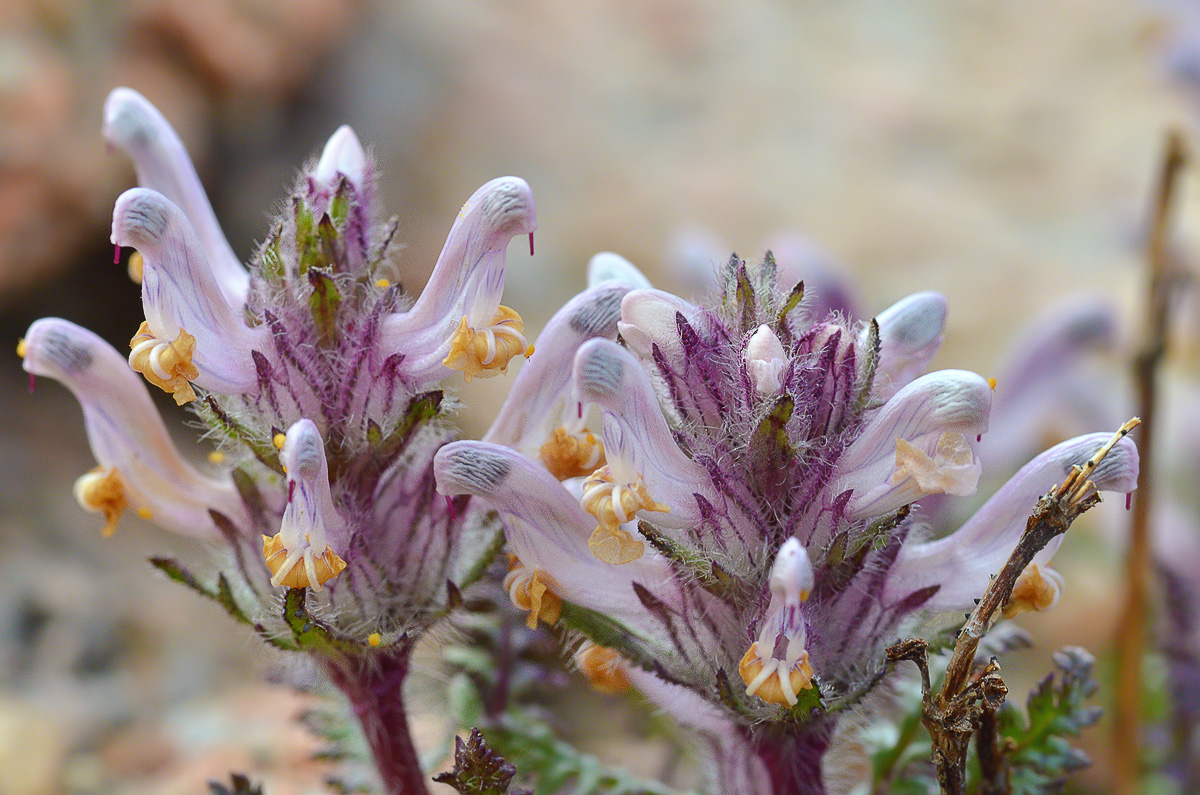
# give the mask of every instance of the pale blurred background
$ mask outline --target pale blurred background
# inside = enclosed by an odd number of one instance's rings
[[[935,364],[993,372],[1022,322],[1078,289],[1108,295],[1123,311],[1127,344],[1141,319],[1144,215],[1167,128],[1200,129],[1200,12],[1190,5],[1131,0],[1021,0],[997,4],[874,0],[803,2],[465,0],[414,3],[350,0],[132,0],[6,0],[0,10],[0,337],[14,341],[34,318],[54,314],[85,324],[122,346],[141,320],[137,291],[113,261],[107,226],[114,198],[132,183],[132,168],[100,137],[101,104],[112,86],[131,85],[156,103],[184,137],[235,249],[247,256],[300,165],[340,123],[349,122],[378,158],[382,199],[401,222],[401,280],[416,289],[428,273],[461,202],[488,178],[513,173],[529,180],[538,202],[537,254],[512,246],[505,299],[536,328],[582,283],[586,259],[601,249],[623,253],[664,287],[688,291],[680,248],[705,236],[719,249],[753,258],[780,231],[805,235],[841,266],[866,315],[915,290],[941,290],[952,304],[945,350]],[[109,541],[70,498],[71,482],[92,465],[76,405],[58,385],[43,382],[31,397],[15,354],[0,373],[0,795],[200,793],[206,780],[239,769],[267,782],[270,795],[320,791],[320,768],[302,764],[312,742],[290,720],[304,699],[262,682],[285,663],[192,594],[156,576],[143,559],[158,552],[196,558],[202,551],[129,518]],[[1033,672],[1048,670],[1051,650],[1071,642],[1104,652],[1120,592],[1111,547],[1094,527],[1059,555],[1069,588],[1055,612],[1022,620],[1042,642],[1019,658]],[[511,378],[477,382],[465,391],[467,435],[481,434]],[[1180,252],[1200,250],[1200,189],[1188,176],[1180,215]],[[608,758],[648,768],[618,731],[596,745]],[[1077,782],[1082,791],[1104,791],[1102,765]],[[1094,729],[1092,746],[1102,758],[1105,733]],[[1009,681],[1021,693],[1033,674]]]

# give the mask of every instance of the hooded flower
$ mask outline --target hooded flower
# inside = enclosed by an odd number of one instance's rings
[[[448,603],[452,589],[477,573],[488,542],[486,526],[473,526],[481,548],[462,543],[465,516],[434,493],[432,454],[453,435],[442,420],[442,383],[457,376],[498,374],[514,357],[531,354],[518,313],[500,305],[508,241],[532,233],[537,222],[530,188],[523,180],[510,176],[486,183],[464,205],[424,291],[413,301],[386,280],[395,230],[379,223],[374,201],[374,165],[352,130],[343,125],[299,179],[286,208],[246,266],[232,253],[179,138],[159,112],[137,92],[118,88],[105,104],[103,134],[133,159],[140,185],[116,199],[112,240],[140,255],[143,320],[123,356],[89,332],[59,319],[37,321],[21,345],[26,370],[61,381],[81,400],[98,469],[81,477],[75,490],[84,508],[103,514],[106,534],[129,509],[169,529],[215,541],[231,553],[217,561],[222,575],[215,593],[230,611],[260,625],[270,638],[287,629],[271,593],[276,589],[304,589],[322,600],[332,629],[365,642],[367,625],[389,639],[426,626]],[[196,410],[219,449],[211,465],[199,470],[176,451],[147,391],[148,384]]]
[[[552,337],[514,385],[513,397],[484,442],[457,442],[439,451],[434,470],[443,493],[479,496],[502,516],[511,553],[555,600],[555,619],[587,637],[578,663],[593,677],[609,683],[615,655],[628,681],[708,742],[726,793],[822,792],[821,761],[846,706],[865,696],[883,675],[885,647],[910,630],[971,606],[1012,550],[1037,497],[1097,450],[1108,435],[1081,436],[1034,459],[974,517],[943,539],[923,540],[920,500],[938,495],[972,495],[980,476],[979,439],[987,431],[993,385],[973,372],[947,370],[921,375],[941,341],[946,301],[934,293],[917,293],[865,323],[822,308],[815,315],[801,285],[782,280],[772,256],[756,267],[734,258],[722,272],[720,302],[703,306],[628,279],[618,316],[586,335]],[[1047,549],[1029,570],[1012,609],[1041,609],[1055,602],[1062,579],[1045,566],[1054,549]],[[1131,443],[1122,440],[1095,476],[1099,489],[1132,489],[1138,461]],[[603,449],[603,456],[571,470],[540,454],[548,446],[564,448],[562,434]],[[525,376],[539,379],[535,412],[516,412],[534,393]]]

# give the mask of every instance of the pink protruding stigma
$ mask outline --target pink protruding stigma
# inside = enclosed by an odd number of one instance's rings
[[[35,388],[35,374],[31,372],[29,373],[28,390],[32,395]]]
[[[292,501],[296,484],[296,480],[289,480],[288,499],[289,504]]]
[[[447,507],[450,517],[451,521],[456,521],[457,519],[453,498],[450,495],[445,497]]]
[[[529,241],[530,255],[533,256],[534,254],[534,233],[530,232],[528,236],[529,237]]]
[[[1131,509],[1132,499],[1132,492],[1126,494],[1125,508],[1127,512]]]
[[[582,402],[577,402],[577,408],[578,418],[581,419],[583,418],[583,406]]]
[[[978,434],[977,437],[977,443],[981,443],[982,438],[982,434]]]
[[[114,245],[114,257],[113,264],[116,265],[120,263],[120,259],[121,249],[120,245]]]

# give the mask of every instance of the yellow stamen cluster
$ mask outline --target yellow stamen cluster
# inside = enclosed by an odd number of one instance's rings
[[[119,518],[128,507],[128,503],[123,482],[117,470],[97,467],[75,480],[74,493],[78,502],[85,510],[103,514],[105,521],[102,531],[103,537],[110,537],[115,531]]]
[[[739,663],[738,670],[747,687],[747,695],[754,695],[766,702],[790,707],[797,703],[797,692],[813,687],[812,679],[814,672],[809,662],[807,651],[801,652],[799,658],[789,666],[786,661],[771,657],[764,660],[759,652],[759,643],[754,641]]]
[[[901,437],[896,440],[895,471],[891,479],[894,484],[911,477],[920,489],[927,494],[945,493],[953,495],[968,495],[973,493],[978,479],[978,471],[974,466],[974,456],[971,446],[963,434],[955,432],[941,433],[933,458]]]
[[[1003,609],[1003,617],[1009,619],[1026,612],[1047,610],[1054,605],[1058,596],[1058,586],[1042,574],[1035,563],[1030,563],[1019,576],[1015,584],[1011,597]]]
[[[627,691],[631,685],[625,672],[623,660],[617,652],[612,649],[597,645],[588,639],[573,656],[578,669],[586,676],[591,687],[599,692],[611,694],[617,694]]]
[[[536,629],[539,619],[550,625],[554,625],[561,615],[562,599],[550,589],[554,582],[542,569],[526,567],[515,555],[508,554],[509,570],[503,581],[503,587],[507,590],[514,605],[521,609],[529,612],[526,623],[530,629]]]
[[[191,363],[195,347],[195,338],[182,329],[174,342],[168,342],[157,339],[149,329],[147,322],[143,321],[137,333],[130,341],[129,365],[144,375],[149,382],[172,394],[178,406],[197,399],[190,382],[199,375],[199,370]]]
[[[282,540],[279,533],[274,536],[263,536],[263,554],[267,565],[272,574],[271,584],[276,587],[302,588],[307,587],[317,591],[328,581],[336,576],[346,568],[346,563],[328,545],[320,556],[309,554],[288,564],[289,553]]]
[[[540,449],[540,459],[550,473],[559,480],[565,480],[590,474],[603,464],[604,456],[603,444],[589,432],[580,437],[567,432],[565,428],[561,426],[554,430],[550,438]]]
[[[669,512],[669,506],[658,503],[652,499],[640,477],[636,483],[627,485],[616,483],[609,467],[604,466],[594,472],[585,483],[581,503],[584,510],[596,517],[599,524],[588,540],[589,549],[599,559],[607,563],[618,565],[640,559],[644,553],[644,542],[619,526],[631,520],[639,510]]]
[[[442,363],[447,367],[463,372],[468,383],[473,377],[491,377],[505,371],[511,359],[519,355],[532,356],[534,348],[524,336],[524,322],[516,311],[501,305],[488,325],[481,329],[471,328],[465,315],[451,339],[450,351]]]

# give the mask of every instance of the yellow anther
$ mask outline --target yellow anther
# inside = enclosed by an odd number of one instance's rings
[[[375,286],[381,289],[387,289],[391,284],[390,280],[385,278],[381,278],[375,281]]]
[[[562,600],[551,588],[555,581],[541,569],[525,567],[516,556],[509,554],[509,570],[503,581],[503,587],[507,590],[514,605],[521,609],[529,612],[526,623],[530,629],[536,629],[539,619],[550,625],[555,625],[561,614]]]
[[[627,691],[631,686],[625,671],[623,661],[619,654],[612,649],[597,645],[591,641],[585,641],[573,657],[580,671],[585,675],[592,688],[603,693],[615,694]]]
[[[1003,609],[1003,617],[1009,619],[1026,612],[1047,610],[1055,605],[1059,596],[1059,587],[1040,571],[1036,563],[1030,563],[1019,576],[1015,584],[1010,599]]]
[[[607,563],[618,565],[631,562],[640,558],[644,553],[644,543],[620,526],[634,517],[639,510],[669,512],[669,506],[658,503],[652,499],[640,477],[635,484],[617,484],[609,466],[599,468],[585,483],[581,503],[584,510],[596,517],[599,523],[588,540],[588,547],[597,558]]]
[[[172,394],[178,406],[197,399],[190,383],[200,372],[191,362],[195,347],[195,338],[181,328],[178,337],[172,342],[158,340],[149,329],[148,323],[143,321],[138,331],[130,341],[129,365],[144,375],[149,382]]]
[[[223,463],[226,459],[225,454],[219,451],[213,451],[207,454],[207,459],[210,463],[215,465]]]
[[[747,687],[747,695],[754,695],[768,703],[789,706],[797,704],[797,695],[800,691],[813,687],[812,679],[814,672],[809,662],[807,651],[802,651],[798,659],[789,666],[785,661],[769,656],[765,661],[759,654],[758,642],[754,641],[739,663],[738,671]]]
[[[920,490],[928,494],[943,493],[962,496],[974,494],[980,472],[979,467],[975,465],[973,450],[963,434],[955,432],[941,433],[933,458],[901,437],[896,440],[895,470],[890,482],[897,484],[911,477]]]
[[[17,355],[23,359],[26,357],[27,351],[27,344],[25,338],[19,338],[16,348]]]
[[[152,518],[153,514],[149,508],[142,507],[137,509],[136,514],[138,517],[144,520],[149,520]]]
[[[377,647],[381,644],[382,640],[380,633],[371,633],[368,637],[368,644],[372,647]]]
[[[993,377],[988,377],[987,382],[991,390],[995,391],[997,384],[997,379]]]
[[[127,271],[130,279],[137,284],[142,284],[143,280],[143,258],[139,251],[134,250],[130,255],[127,261]]]
[[[273,536],[263,536],[263,553],[266,564],[271,572],[273,585],[294,588],[308,587],[317,590],[325,583],[336,576],[346,568],[346,564],[328,545],[319,556],[312,550],[308,550],[302,558],[291,563],[285,572],[282,567],[288,562],[289,552],[280,537],[280,533]]]
[[[604,461],[603,445],[590,432],[581,437],[569,434],[562,425],[554,430],[550,438],[540,449],[540,457],[547,470],[559,480],[585,476],[595,471]]]
[[[473,377],[490,377],[504,372],[512,358],[520,355],[531,356],[535,350],[525,337],[523,320],[516,311],[501,305],[489,324],[481,329],[471,328],[465,315],[451,339],[450,351],[442,363],[447,367],[463,372],[468,383]]]
[[[272,439],[272,443],[276,449],[282,449],[283,446],[286,440],[286,437],[284,433],[276,433]]]
[[[129,505],[123,482],[116,468],[97,467],[76,480],[74,487],[74,494],[80,505],[86,510],[103,514],[105,521],[102,531],[103,537],[110,537],[115,531],[119,518]]]

